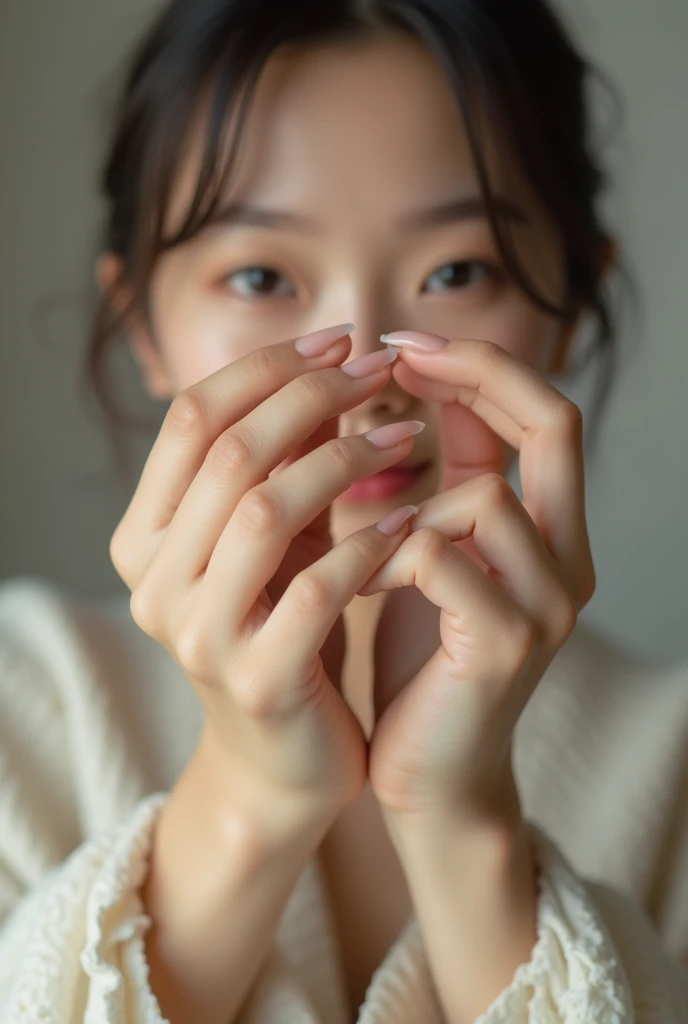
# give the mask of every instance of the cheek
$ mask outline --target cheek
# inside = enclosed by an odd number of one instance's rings
[[[244,324],[236,325],[224,306],[205,294],[182,286],[175,290],[172,286],[159,289],[156,299],[156,332],[165,357],[169,373],[178,392],[204,379],[255,349],[258,344],[253,332]]]
[[[446,337],[474,339],[491,341],[529,365],[546,374],[554,356],[554,351],[561,327],[560,322],[536,307],[520,292],[515,289],[495,301],[486,299],[471,306],[458,304],[453,309],[450,303],[427,307],[422,328]]]
[[[499,345],[514,356],[543,374],[547,373],[552,363],[558,335],[561,328],[557,320],[535,307],[523,304],[518,308],[512,310],[509,316],[495,321],[492,332],[483,336]]]

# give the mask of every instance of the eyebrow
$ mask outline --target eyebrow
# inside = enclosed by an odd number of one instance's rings
[[[448,201],[429,208],[413,212],[404,216],[400,220],[399,225],[402,230],[420,230],[444,225],[444,224],[488,217],[487,205],[482,195],[475,195]],[[510,200],[500,195],[493,195],[492,200],[496,216],[522,223],[527,223],[529,219],[523,210]]]
[[[306,215],[280,210],[261,208],[249,204],[236,202],[229,204],[217,210],[209,219],[208,226],[221,225],[261,227],[276,230],[293,230],[314,234],[319,230],[316,220]],[[487,206],[481,194],[450,200],[428,208],[412,212],[401,217],[397,223],[401,231],[417,231],[462,221],[487,217]],[[527,223],[529,219],[521,208],[503,196],[495,195],[492,200],[497,215],[521,223]]]

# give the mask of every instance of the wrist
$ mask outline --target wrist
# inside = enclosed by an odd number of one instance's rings
[[[481,846],[488,849],[509,851],[513,846],[522,840],[525,824],[523,820],[520,797],[510,765],[488,784],[473,788],[471,793],[449,799],[442,798],[424,807],[409,811],[380,805],[382,814],[391,836],[401,844],[411,841],[419,841],[429,844],[444,844],[448,840],[456,844]]]
[[[430,966],[446,1021],[472,1021],[483,1013],[512,980],[517,967],[529,960],[537,940],[537,910],[538,888],[537,864],[527,821],[492,823],[488,826],[470,827],[446,821],[444,831],[436,820],[428,830],[418,817],[413,823],[407,818],[402,822],[394,820],[395,842],[421,928]]]
[[[262,859],[276,849],[283,850],[288,846],[316,847],[338,814],[340,808],[316,805],[305,797],[279,790],[265,783],[241,761],[233,757],[206,722],[203,728],[196,748],[187,768],[191,783],[201,804],[213,818],[221,839],[235,844],[239,842],[250,851],[253,859]]]
[[[453,875],[458,885],[465,879],[476,878],[476,871],[483,877],[504,880],[522,878],[528,873],[532,853],[528,825],[524,819],[470,818],[433,817],[392,815],[382,812],[388,833],[403,866],[410,871],[421,865],[425,868],[430,865],[439,873]]]

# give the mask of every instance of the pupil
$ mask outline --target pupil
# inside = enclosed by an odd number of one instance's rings
[[[270,291],[276,282],[277,276],[274,271],[267,270],[260,268],[252,268],[249,272],[249,282],[252,289],[259,292],[263,292]]]
[[[448,284],[456,283],[459,278],[465,278],[466,275],[459,272],[460,266],[465,268],[465,264],[452,263],[447,265],[441,269],[440,274],[443,283]]]

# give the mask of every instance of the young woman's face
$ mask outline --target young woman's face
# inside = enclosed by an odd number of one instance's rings
[[[501,271],[497,249],[484,216],[460,217],[451,205],[480,193],[458,107],[438,65],[419,42],[392,35],[367,44],[328,46],[271,58],[260,83],[226,204],[234,209],[191,241],[163,255],[152,280],[151,309],[157,349],[138,331],[131,337],[151,394],[170,397],[253,349],[337,323],[354,322],[352,358],[381,346],[380,334],[402,329],[422,330],[453,338],[489,339],[547,374],[551,370],[565,340],[560,322],[539,310]],[[411,418],[426,420],[428,428],[416,439],[412,462],[429,464],[412,487],[381,502],[336,501],[334,531],[341,537],[402,504],[422,500],[436,492],[440,480],[439,407],[408,394],[393,379],[385,390],[341,418],[340,434],[358,433],[389,422]],[[556,303],[563,298],[563,262],[558,239],[538,202],[490,137],[485,139],[493,189],[522,212],[511,224],[515,244],[535,285]],[[200,147],[198,138],[189,148],[189,159],[170,211],[169,225],[174,228],[190,197]],[[473,418],[466,442],[473,444],[488,428]]]

